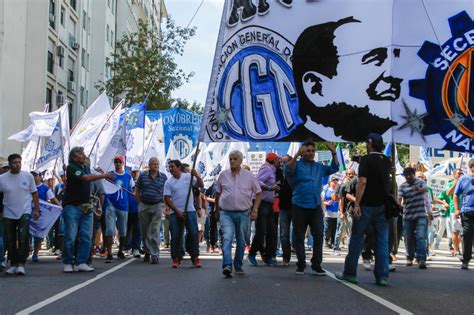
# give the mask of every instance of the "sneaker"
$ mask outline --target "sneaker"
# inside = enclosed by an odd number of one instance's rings
[[[25,275],[26,273],[25,269],[23,265],[19,265],[16,269],[16,274],[19,275]]]
[[[335,277],[339,280],[349,282],[357,285],[358,281],[356,276],[350,276],[346,275],[342,272],[339,272],[335,274]]]
[[[384,278],[378,278],[380,279],[376,279],[376,285],[381,286],[388,286],[388,279]]]
[[[66,273],[71,273],[75,270],[73,270],[73,266],[70,264],[64,264],[63,272]]]
[[[423,261],[421,261],[418,263],[419,269],[427,269],[427,266],[425,262]]]
[[[275,255],[277,257],[282,257],[282,254],[280,250],[278,248]]]
[[[282,265],[285,266],[289,266],[290,264],[290,260],[286,259],[283,259]]]
[[[104,250],[103,249],[100,253],[100,257],[107,257],[108,255],[108,253]]]
[[[141,256],[139,250],[135,249],[134,251],[133,249],[133,257],[136,258],[140,258]]]
[[[322,266],[315,266],[317,267],[312,267],[312,274],[318,276],[326,276],[327,274],[325,270],[320,267]]]
[[[150,255],[151,254],[145,253],[144,257],[143,262],[150,262]]]
[[[35,263],[39,262],[39,259],[37,255],[33,255],[32,258],[32,262],[36,262]]]
[[[455,258],[459,259],[460,262],[463,262],[463,255],[459,253],[456,253],[455,256]]]
[[[235,270],[235,274],[238,275],[244,275],[245,273],[243,269],[241,268],[236,268]]]
[[[223,275],[227,278],[232,278],[232,268],[229,266],[227,266],[223,268]]]
[[[105,261],[105,263],[113,263],[114,261],[113,257],[112,255],[108,255]]]
[[[151,255],[151,259],[150,263],[153,264],[159,264],[159,257],[156,255]]]
[[[177,269],[178,267],[179,269],[180,263],[179,259],[173,259],[172,268]]]
[[[250,250],[251,246],[247,245],[246,247],[245,245],[245,253],[248,253]]]
[[[397,256],[395,254],[392,253],[390,254],[392,261],[397,261]]]
[[[256,260],[256,257],[251,255],[247,255],[247,259],[249,264],[253,266],[258,266],[258,264]]]
[[[470,269],[469,268],[468,263],[464,263],[464,261],[461,266],[461,269],[466,270]]]
[[[407,259],[406,264],[406,266],[413,266],[413,260]]]
[[[276,260],[272,259],[268,259],[264,261],[265,265],[268,266],[273,267],[277,267],[278,265]]]
[[[370,260],[363,260],[363,265],[365,270],[371,270],[371,264]]]
[[[389,264],[389,268],[388,266],[390,272],[396,271],[396,268],[393,264]]]
[[[336,249],[335,249],[333,253],[335,256],[340,256],[341,255],[340,250]]]
[[[12,266],[10,267],[6,270],[6,274],[11,275],[15,275],[17,271],[17,267],[16,266]]]
[[[117,254],[117,257],[120,259],[126,259],[126,258],[125,254],[121,251],[120,250]]]
[[[300,275],[304,275],[305,271],[305,267],[297,267],[296,274]]]
[[[80,272],[90,272],[94,271],[94,268],[86,264],[87,263],[84,263],[80,264],[74,267],[74,270]]]
[[[202,266],[200,262],[200,261],[199,257],[194,257],[196,258],[192,259],[192,262],[195,268],[201,268]]]

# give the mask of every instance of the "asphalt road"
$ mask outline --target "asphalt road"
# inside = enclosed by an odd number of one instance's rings
[[[42,256],[39,264],[28,263],[26,277],[0,275],[0,314],[14,314],[24,310],[38,314],[128,314],[132,313],[211,314],[289,314],[325,313],[372,314],[389,314],[399,312],[449,314],[474,314],[474,264],[470,270],[461,270],[459,261],[450,256],[448,251],[440,250],[430,263],[427,270],[404,266],[403,249],[395,263],[397,271],[391,273],[388,287],[375,286],[372,272],[359,268],[359,285],[347,286],[330,277],[319,277],[308,274],[302,276],[296,275],[294,262],[288,267],[245,266],[246,275],[224,280],[221,271],[221,257],[217,254],[201,254],[203,269],[194,269],[188,258],[178,270],[172,270],[168,252],[163,251],[159,265],[151,265],[136,259],[116,260],[114,264],[105,264],[103,257],[94,260],[95,273],[62,274],[62,264],[50,256]],[[332,273],[342,270],[344,255],[335,257],[329,249],[324,255],[324,268]]]

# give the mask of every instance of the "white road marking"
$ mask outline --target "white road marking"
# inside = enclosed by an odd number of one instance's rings
[[[368,291],[357,285],[344,281],[342,281],[336,278],[334,274],[326,270],[327,275],[332,278],[344,285],[363,295],[384,306],[390,309],[399,314],[410,315],[408,314],[413,314],[413,313],[384,299]]]
[[[132,258],[104,272],[99,274],[95,277],[61,292],[43,301],[29,307],[16,313],[17,315],[21,315],[30,314],[42,308],[63,298],[89,285],[110,274],[118,270],[135,261],[137,258]]]

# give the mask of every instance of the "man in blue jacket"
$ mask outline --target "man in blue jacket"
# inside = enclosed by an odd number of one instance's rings
[[[295,240],[294,245],[298,260],[296,274],[303,274],[306,266],[304,241],[306,229],[309,225],[314,240],[313,247],[313,256],[311,260],[313,273],[317,275],[323,276],[327,274],[321,267],[322,260],[323,240],[323,212],[321,206],[321,195],[323,178],[337,172],[339,165],[336,156],[336,151],[334,147],[331,143],[325,143],[327,147],[332,153],[332,158],[331,165],[327,166],[315,161],[315,144],[311,141],[306,141],[299,150],[294,158],[286,166],[284,170],[287,177],[288,181],[293,188],[293,222],[295,234]]]

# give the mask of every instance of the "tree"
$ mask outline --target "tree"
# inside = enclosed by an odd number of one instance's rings
[[[100,80],[95,86],[100,90],[107,89],[109,96],[124,97],[127,105],[143,101],[146,95],[148,109],[165,109],[171,107],[173,100],[170,93],[181,86],[192,77],[193,73],[186,73],[178,67],[174,57],[183,54],[185,44],[195,33],[195,28],[190,28],[177,26],[172,18],[168,17],[163,29],[159,32],[140,21],[137,32],[125,34],[116,44],[115,52],[106,59],[106,67],[110,68],[113,74],[112,78],[104,82]]]
[[[180,108],[188,111],[193,112],[199,115],[203,115],[204,113],[204,109],[202,105],[196,101],[193,101],[192,105],[187,100],[179,98],[178,97],[172,107],[176,108]]]

